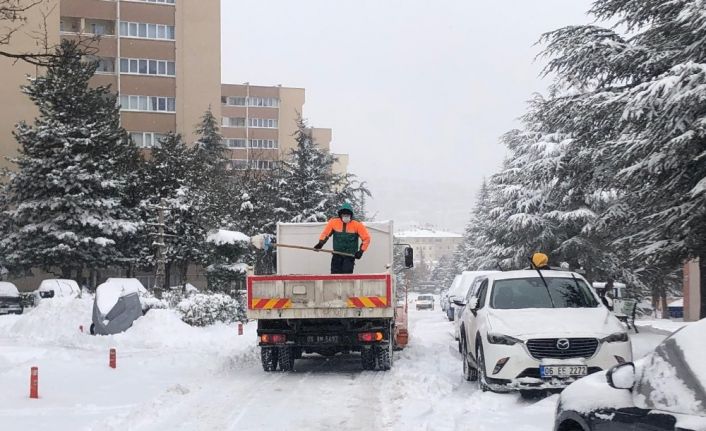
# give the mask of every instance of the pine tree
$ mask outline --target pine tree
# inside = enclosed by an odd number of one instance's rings
[[[75,43],[64,39],[49,63],[44,76],[33,78],[22,90],[37,106],[39,113],[33,124],[20,123],[13,134],[20,145],[20,156],[14,160],[19,170],[12,175],[7,188],[7,209],[3,215],[9,222],[9,230],[0,243],[0,253],[11,268],[28,270],[37,266],[49,271],[60,267],[63,276],[69,277],[87,268],[99,268],[124,262],[117,244],[137,229],[138,221],[133,211],[123,205],[127,185],[126,167],[135,156],[136,148],[130,145],[125,132],[120,126],[120,118],[115,95],[106,87],[90,87],[89,82],[97,67],[97,63],[83,61],[83,54]]]

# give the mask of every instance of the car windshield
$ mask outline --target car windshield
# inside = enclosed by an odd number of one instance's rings
[[[429,301],[433,299],[433,297],[428,295],[423,295],[418,297],[418,300],[425,300]]]
[[[538,276],[516,279],[498,280],[494,282],[490,303],[491,308],[502,309],[547,308],[593,308],[598,307],[598,302],[591,292],[589,287],[583,280],[571,278],[545,277],[546,287],[541,278]]]

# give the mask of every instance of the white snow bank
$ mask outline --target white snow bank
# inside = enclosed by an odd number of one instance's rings
[[[0,296],[9,297],[17,297],[20,295],[19,294],[18,290],[14,284],[7,282],[0,282]]]
[[[243,243],[248,244],[250,241],[250,237],[240,232],[220,229],[209,233],[205,241],[217,244],[217,245],[230,244]]]
[[[635,321],[635,324],[641,328],[641,329],[645,328],[653,331],[668,334],[670,334],[683,327],[690,324],[689,322],[678,321],[674,321],[667,319],[662,319],[646,320],[640,319]]]
[[[682,307],[684,306],[683,302],[683,298],[678,299],[668,304],[668,307]]]
[[[605,406],[610,406],[616,408],[634,407],[631,391],[626,390],[616,389],[609,386],[606,382],[606,371],[590,374],[565,388],[561,395],[561,400],[563,409],[586,413]]]
[[[99,309],[103,315],[108,314],[121,297],[136,293],[138,294],[147,292],[146,290],[139,280],[132,278],[110,278],[105,282],[97,287],[96,292],[96,302]]]
[[[77,337],[81,336],[79,326],[83,325],[86,332],[88,331],[91,321],[92,300],[88,298],[55,298],[50,301],[41,301],[36,308],[28,310],[9,324],[0,326],[0,336],[5,336],[13,338],[21,338],[30,342],[53,341],[70,343]]]

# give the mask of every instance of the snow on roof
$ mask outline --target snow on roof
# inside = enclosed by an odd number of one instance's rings
[[[240,232],[220,229],[218,230],[209,232],[206,241],[217,244],[217,245],[241,243],[250,243],[250,237]]]
[[[96,292],[96,303],[99,309],[104,315],[110,312],[120,298],[135,293],[145,293],[146,290],[139,280],[134,278],[110,278],[105,282],[97,287]]]
[[[668,304],[668,307],[682,307],[684,306],[683,302],[683,298],[676,300]]]
[[[13,284],[9,282],[0,282],[0,296],[11,297],[18,297],[19,293],[17,287]]]
[[[455,233],[444,231],[432,229],[425,229],[417,229],[402,231],[395,233],[395,237],[402,238],[462,238],[463,235]]]

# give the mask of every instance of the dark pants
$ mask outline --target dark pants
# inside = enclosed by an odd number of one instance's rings
[[[331,262],[331,274],[352,274],[354,269],[355,262],[355,258],[351,257],[343,256],[333,254]]]

